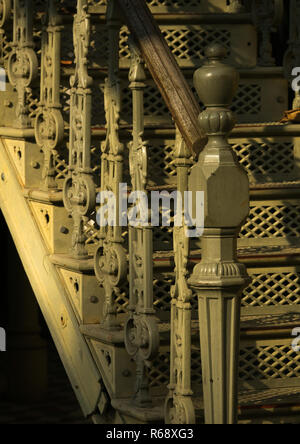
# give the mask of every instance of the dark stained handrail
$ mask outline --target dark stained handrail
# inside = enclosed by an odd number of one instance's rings
[[[200,107],[191,89],[183,75],[175,59],[149,9],[145,0],[118,0],[123,19],[134,37],[148,68],[170,111],[174,120],[180,131],[187,145],[191,150],[193,154],[198,155],[205,145],[207,140],[206,135],[200,127],[198,123],[198,118],[200,111]]]

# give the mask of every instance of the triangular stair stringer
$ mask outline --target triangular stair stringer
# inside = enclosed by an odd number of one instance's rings
[[[36,222],[33,217],[5,148],[2,139],[0,145],[0,206],[30,282],[53,338],[73,388],[83,411],[86,416],[92,415],[96,410],[101,392],[101,376],[95,364],[85,340],[80,332],[78,322],[71,307],[64,287],[56,269],[49,259],[49,255]]]

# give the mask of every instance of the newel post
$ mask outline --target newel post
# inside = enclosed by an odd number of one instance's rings
[[[190,287],[196,291],[199,301],[199,316],[205,411],[206,424],[231,424],[237,422],[237,394],[239,351],[240,305],[241,292],[249,280],[245,267],[237,259],[237,238],[239,230],[249,211],[249,185],[247,175],[238,162],[227,140],[227,136],[233,128],[235,123],[233,114],[229,108],[238,86],[239,76],[235,69],[222,62],[226,55],[226,49],[215,43],[206,50],[207,63],[195,73],[194,82],[199,96],[207,109],[198,116],[201,128],[207,133],[209,140],[197,163],[192,169],[188,187],[192,191],[205,191],[204,231],[202,239],[202,260],[194,269],[189,282]]]

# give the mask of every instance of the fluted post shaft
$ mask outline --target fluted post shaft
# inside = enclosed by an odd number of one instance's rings
[[[227,136],[234,126],[234,117],[229,107],[237,88],[239,77],[235,70],[221,61],[226,55],[226,51],[221,45],[212,45],[207,50],[207,63],[195,73],[194,82],[200,98],[207,108],[199,117],[199,123],[208,135],[209,140],[196,165],[192,168],[189,185],[191,191],[205,191],[204,232],[202,240],[202,260],[194,269],[188,284],[196,291],[199,301],[199,316],[205,411],[206,424],[228,424],[235,423],[237,419],[237,391],[239,348],[240,299],[241,291],[249,280],[245,267],[237,261],[237,236],[241,225],[249,212],[249,185],[247,175],[238,162],[227,140]]]

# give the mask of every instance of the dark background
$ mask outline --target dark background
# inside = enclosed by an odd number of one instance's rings
[[[0,327],[5,328],[7,336],[7,351],[0,353],[0,424],[86,424],[90,422],[83,417],[81,410],[54,345],[52,339],[34,296],[1,211],[0,212],[1,268],[0,313]]]

